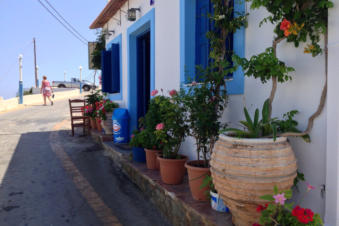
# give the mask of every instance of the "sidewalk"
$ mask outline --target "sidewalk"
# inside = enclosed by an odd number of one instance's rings
[[[173,225],[178,226],[229,226],[233,225],[230,213],[222,213],[212,210],[209,202],[203,202],[194,200],[191,195],[186,175],[184,183],[179,185],[167,185],[161,182],[159,171],[149,170],[147,169],[145,164],[132,162],[132,154],[131,150],[115,145],[110,141],[106,141],[107,139],[97,132],[91,132],[92,138],[106,150],[105,155],[111,158],[116,168],[120,169],[122,173],[126,175],[132,182],[136,184],[139,188],[151,201],[167,218]]]

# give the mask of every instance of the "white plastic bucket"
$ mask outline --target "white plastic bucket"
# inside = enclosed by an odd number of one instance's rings
[[[219,195],[218,193],[213,193],[215,192],[210,191],[211,199],[211,205],[212,209],[213,209],[219,212],[229,212],[229,211],[228,207],[226,207],[223,201]]]

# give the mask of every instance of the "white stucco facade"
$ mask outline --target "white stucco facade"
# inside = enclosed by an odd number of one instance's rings
[[[299,170],[305,174],[306,181],[317,188],[310,192],[301,203],[301,205],[314,210],[323,216],[327,225],[339,225],[339,145],[338,141],[339,131],[339,124],[337,118],[339,112],[338,98],[339,90],[337,84],[339,84],[339,20],[337,16],[339,12],[338,3],[335,8],[330,10],[329,21],[329,82],[327,103],[320,117],[316,119],[311,134],[311,143],[305,143],[301,138],[289,138],[297,158]],[[294,67],[296,71],[292,74],[293,80],[279,85],[273,107],[273,116],[280,117],[285,113],[295,109],[300,112],[296,118],[299,123],[299,130],[305,130],[308,118],[317,108],[325,79],[325,56],[321,55],[314,58],[310,55],[304,53],[305,44],[296,49],[291,43],[282,42],[277,49],[278,57],[288,65]],[[155,88],[167,91],[180,88],[180,4],[180,0],[166,0],[156,1],[152,7],[148,0],[129,0],[130,7],[141,8],[141,12],[137,12],[137,20],[155,7]],[[246,106],[252,114],[256,108],[260,108],[269,95],[271,83],[263,84],[258,80],[251,78],[245,78],[245,90],[243,95],[230,95],[229,103],[222,120],[227,122],[232,126],[237,126],[239,120],[243,120],[243,107]],[[245,31],[245,54],[247,58],[262,52],[272,45],[273,35],[273,25],[266,24],[259,28],[259,22],[269,14],[263,9],[252,11],[247,3],[247,12],[249,13],[248,26]],[[104,27],[108,26],[108,30],[114,30],[114,34],[107,38],[106,44],[122,33],[122,100],[118,101],[122,107],[126,107],[128,99],[128,74],[129,67],[127,57],[127,29],[135,22],[128,22],[123,13],[121,26],[115,19],[111,19]],[[191,159],[196,158],[193,139],[188,138],[182,146],[180,151]],[[295,199],[298,200],[305,190],[305,185],[302,185]],[[121,9],[127,12],[127,3]],[[119,11],[114,18],[120,19]],[[326,187],[326,191],[321,190]]]

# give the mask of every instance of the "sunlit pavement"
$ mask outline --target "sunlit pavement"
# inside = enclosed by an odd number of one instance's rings
[[[0,225],[84,225],[169,225],[159,213],[139,190],[112,166],[110,160],[103,156],[102,149],[88,137],[81,137],[81,131],[77,131],[75,138],[70,136],[68,100],[56,102],[53,106],[34,106],[16,111],[0,114]]]

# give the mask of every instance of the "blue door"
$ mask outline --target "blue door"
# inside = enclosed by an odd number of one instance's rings
[[[209,58],[210,46],[208,38],[206,36],[207,32],[213,29],[213,25],[210,21],[208,15],[213,13],[213,6],[210,0],[196,0],[196,36],[195,59],[195,64],[204,67],[205,69],[208,64],[210,59]],[[231,33],[226,40],[226,55],[225,57],[230,63],[232,66],[233,43],[233,36]],[[235,1],[230,1],[229,7],[233,7]],[[195,78],[196,81],[202,81],[202,78]],[[231,74],[227,76],[231,78]]]
[[[137,37],[137,118],[144,117],[147,112],[150,99],[150,95],[151,91],[150,88],[151,84],[150,73],[150,68],[151,64],[150,57],[150,33],[149,31]]]
[[[210,0],[197,0],[196,9],[196,58],[195,63],[196,65],[200,65],[205,68],[208,64],[209,48],[209,40],[207,39],[206,34],[211,28],[210,22],[208,16],[208,15],[211,11],[211,5]]]

